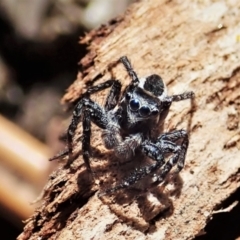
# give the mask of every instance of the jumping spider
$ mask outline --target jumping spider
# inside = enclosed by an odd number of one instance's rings
[[[121,84],[118,80],[112,79],[98,85],[90,87],[81,97],[74,108],[72,121],[68,128],[67,134],[68,146],[68,153],[70,158],[72,151],[73,138],[78,124],[82,120],[83,131],[82,140],[82,149],[84,162],[89,172],[91,172],[90,161],[90,149],[91,121],[102,129],[102,139],[104,144],[107,149],[113,149],[116,156],[122,159],[131,159],[137,150],[139,150],[148,157],[155,161],[153,164],[137,169],[127,178],[118,185],[105,191],[103,194],[112,193],[120,189],[126,188],[148,175],[161,168],[161,173],[154,175],[155,181],[161,183],[175,164],[180,172],[184,166],[185,157],[188,146],[188,133],[184,130],[177,130],[161,134],[157,137],[153,137],[153,132],[160,128],[169,111],[172,102],[194,98],[194,93],[190,91],[178,95],[167,96],[166,88],[161,77],[155,74],[139,79],[132,67],[127,57],[123,56],[119,60],[124,66],[131,79],[130,83],[125,89],[121,96]],[[105,106],[101,107],[95,102],[90,99],[90,95],[110,87],[111,88],[106,100]],[[172,152],[172,155],[165,164],[165,155]],[[177,143],[181,140],[181,145]]]

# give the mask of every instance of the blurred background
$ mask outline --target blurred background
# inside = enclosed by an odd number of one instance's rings
[[[79,38],[92,29],[123,13],[127,7],[133,0],[22,0],[0,0],[0,215],[1,239],[14,240],[21,232],[24,225],[23,221],[31,215],[37,203],[33,203],[40,195],[49,175],[57,167],[57,162],[49,162],[48,158],[64,149],[64,144],[59,141],[59,137],[64,133],[68,125],[69,115],[63,111],[63,106],[60,105],[60,100],[66,89],[75,79],[79,69],[78,62],[87,53],[86,46],[78,44]],[[226,239],[224,233],[229,237],[230,232],[239,235],[239,203],[231,212],[216,214],[206,227],[208,234],[197,237],[196,240],[217,239]],[[240,189],[222,205],[227,207],[240,198]]]
[[[0,0],[0,7],[0,215],[1,239],[15,239],[21,232],[24,225],[23,221],[31,215],[37,203],[33,203],[40,195],[42,189],[50,174],[56,166],[57,162],[49,162],[48,159],[65,147],[59,140],[59,136],[65,132],[69,115],[64,112],[60,100],[68,86],[75,80],[78,70],[78,62],[86,53],[86,46],[78,44],[79,38],[92,29],[97,27],[118,15],[123,13],[131,1],[126,0],[22,0]]]

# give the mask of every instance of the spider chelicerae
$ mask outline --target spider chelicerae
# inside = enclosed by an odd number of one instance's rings
[[[102,139],[104,144],[107,149],[113,149],[118,158],[126,160],[130,160],[134,155],[136,151],[140,151],[145,155],[153,160],[152,164],[138,168],[119,184],[105,191],[104,194],[113,193],[120,189],[127,188],[140,180],[149,174],[154,174],[155,181],[161,183],[175,164],[179,172],[183,169],[184,163],[189,141],[187,132],[183,129],[159,134],[161,135],[154,138],[154,132],[161,128],[170,108],[172,102],[194,98],[194,93],[191,91],[169,96],[167,94],[165,85],[161,77],[156,73],[144,78],[139,78],[133,69],[130,62],[125,55],[118,60],[122,63],[131,79],[130,83],[121,94],[121,84],[118,80],[112,79],[95,86],[89,87],[85,93],[79,99],[73,111],[73,115],[71,123],[68,128],[67,134],[68,150],[63,155],[67,153],[71,159],[73,144],[73,137],[76,131],[77,126],[81,120],[82,122],[83,131],[82,136],[82,151],[83,157],[87,170],[91,173],[90,160],[90,151],[91,121],[102,130]],[[90,99],[90,95],[108,88],[111,88],[106,100],[104,107],[102,107]],[[165,162],[165,155],[171,154],[169,160]],[[158,175],[153,173],[160,168],[161,170]],[[61,156],[59,155],[50,159],[52,160]]]

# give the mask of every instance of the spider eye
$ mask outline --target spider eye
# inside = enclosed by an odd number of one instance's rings
[[[149,115],[150,111],[150,108],[146,106],[142,106],[139,111],[139,112],[141,116],[145,116]]]
[[[138,99],[134,99],[130,101],[130,106],[131,110],[135,111],[139,109],[140,105],[140,104]]]
[[[154,109],[151,113],[151,114],[156,116],[157,114],[158,116],[159,112],[157,109]]]

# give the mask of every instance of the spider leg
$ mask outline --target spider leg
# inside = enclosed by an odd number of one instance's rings
[[[162,148],[165,148],[165,152],[169,142],[172,144],[172,143],[177,141],[181,139],[183,139],[181,144],[181,148],[178,161],[177,164],[178,172],[179,172],[183,169],[185,160],[185,158],[189,142],[188,135],[186,131],[182,129],[183,130],[177,130],[167,133],[162,134],[157,140],[157,141],[156,145]]]
[[[107,117],[104,110],[98,105],[89,99],[83,98],[83,104],[81,104],[81,100],[77,105],[73,113],[74,116],[70,125],[68,131],[68,142],[69,152],[72,153],[72,138],[78,124],[79,123],[83,105],[84,105],[86,109],[83,115],[83,134],[82,143],[83,159],[89,171],[90,169],[89,159],[90,157],[90,147],[91,125],[91,119],[101,128],[105,129],[107,125]],[[93,86],[86,91],[85,96],[89,96],[89,95],[105,89],[112,86],[105,105],[105,110],[109,111],[111,109],[115,107],[118,102],[120,94],[121,88],[121,83],[117,80],[112,79],[100,84]]]
[[[172,95],[170,98],[173,100],[171,101],[180,101],[188,99],[192,99],[194,96],[195,95],[194,92],[190,91],[189,92],[185,92],[181,94]]]
[[[92,121],[99,127],[103,129],[106,129],[108,121],[107,116],[104,109],[101,108],[98,104],[87,98],[82,98],[78,103],[75,108],[73,112],[73,117],[70,125],[69,126],[67,133],[68,140],[69,158],[70,164],[71,162],[72,156],[72,150],[73,136],[76,130],[77,126],[81,119],[82,116],[83,118],[83,129],[82,142],[83,158],[88,170],[91,171],[89,161],[90,140],[91,130],[91,121]]]
[[[88,106],[93,108],[93,111],[95,108],[97,112],[100,112],[100,118],[103,114],[103,111],[99,105],[98,105],[88,98],[91,94],[101,91],[112,86],[112,88],[117,89],[119,88],[120,82],[116,80],[112,79],[102,83],[101,83],[95,86],[93,86],[87,89],[87,90],[81,97],[75,107],[73,111],[73,118],[71,123],[68,129],[68,137],[70,131],[70,135],[73,135],[79,122],[81,113],[82,115],[82,110],[83,106]]]
[[[138,77],[136,73],[133,69],[129,60],[126,56],[124,56],[120,58],[120,62],[123,64],[132,80],[132,81],[129,87],[130,87],[130,89],[137,87],[139,83],[139,81]]]
[[[143,142],[141,147],[144,154],[156,161],[155,163],[138,169],[136,168],[134,172],[129,175],[129,177],[125,178],[125,180],[121,183],[112,188],[108,189],[100,194],[100,196],[106,195],[107,194],[111,194],[121,189],[127,188],[132,185],[134,184],[146,176],[152,173],[163,166],[164,162],[164,156],[160,148],[153,143],[147,140]]]
[[[159,183],[163,181],[171,170],[173,166],[177,164],[177,168],[178,168],[177,172],[179,172],[183,169],[187,150],[189,141],[187,132],[184,130],[177,130],[172,132],[163,134],[158,138],[157,143],[156,145],[161,149],[166,152],[174,153],[174,154],[169,160],[163,167],[163,168],[158,176],[155,175],[156,181]],[[183,139],[183,140],[180,146],[175,143],[174,142],[174,141],[178,141],[179,139]]]
[[[74,109],[73,112],[73,117],[71,123],[68,128],[66,135],[66,137],[68,144],[68,150],[61,151],[60,153],[53,157],[49,159],[51,161],[60,158],[64,157],[67,155],[71,156],[73,147],[72,144],[72,138],[79,122],[81,118],[80,117],[82,113],[83,103],[86,100],[82,100],[88,97],[92,94],[100,91],[110,87],[114,88],[116,92],[119,88],[119,84],[121,90],[121,85],[119,81],[112,79],[105,82],[91,87],[87,89],[87,91],[79,98],[75,100],[76,104]],[[113,99],[109,99],[109,101],[108,108],[109,108],[113,107],[113,103],[111,106],[110,102],[111,104],[114,100],[114,97],[111,98]],[[115,99],[116,104],[119,97],[118,94],[121,94],[119,89],[119,93],[116,93],[117,96]],[[113,90],[111,90],[112,95]]]
[[[148,175],[151,174],[163,166],[161,173],[157,176],[155,173],[154,177],[154,181],[159,183],[163,181],[174,165],[178,164],[178,172],[183,168],[184,164],[185,157],[188,145],[188,136],[185,130],[177,130],[170,133],[164,133],[158,138],[156,143],[146,140],[142,143],[141,148],[142,152],[147,156],[156,161],[154,164],[144,167],[137,169],[127,178],[121,183],[112,188],[108,189],[104,192],[99,195],[103,196],[102,195],[114,193],[115,191],[126,188],[134,184]],[[173,153],[173,155],[165,165],[164,156],[167,153]],[[183,139],[181,146],[177,145],[174,141],[180,140],[178,139]]]
[[[65,156],[69,155],[69,150],[67,149],[65,150],[64,150],[60,152],[56,155],[49,159],[49,161],[52,161],[56,159],[65,157]]]
[[[167,140],[167,141],[171,141],[174,142],[180,139],[188,138],[188,134],[187,134],[186,130],[182,129],[180,130],[174,130],[174,131],[161,134],[157,139],[156,144],[158,145]]]
[[[68,129],[68,147],[70,155],[69,159],[71,159],[72,149],[72,142],[73,136],[76,130],[77,126],[81,119],[81,115],[83,115],[83,128],[82,144],[83,158],[87,168],[91,173],[90,162],[90,147],[91,125],[91,120],[98,126],[103,129],[107,129],[108,122],[106,112],[110,110],[116,106],[118,102],[120,96],[121,88],[121,83],[117,80],[109,80],[103,83],[92,87],[88,89],[84,95],[89,97],[91,93],[92,94],[105,89],[112,86],[105,105],[105,111],[97,104],[91,100],[85,97],[85,98],[80,99],[73,112],[73,118],[71,123]],[[82,113],[83,110],[83,114]]]
[[[83,116],[83,132],[82,145],[83,159],[89,172],[91,172],[90,161],[90,145],[91,127],[91,122],[90,113],[88,109],[85,109]]]
[[[80,97],[74,100],[71,104],[71,105],[76,106],[80,100],[84,97],[89,97],[90,95],[95,93],[106,89],[112,86],[116,80],[112,79],[111,79],[109,80],[108,80],[104,82],[97,85],[92,86],[88,88],[87,88],[86,92],[85,92],[81,95],[80,96]]]
[[[167,116],[169,112],[170,107],[172,103],[172,99],[169,97],[165,97],[162,101],[162,105],[161,109],[160,114],[159,124],[162,124]]]
[[[85,93],[82,95],[87,96],[88,96],[94,93],[101,91],[110,87],[114,85],[115,84],[117,83],[115,82],[121,83],[117,80],[112,79],[108,80],[104,82],[94,86],[89,87]]]
[[[167,96],[162,99],[161,98],[162,104],[160,114],[159,124],[163,123],[169,112],[170,107],[172,103],[173,102],[180,101],[188,99],[192,99],[194,96],[194,92],[191,91],[180,94],[173,95],[171,96]]]
[[[122,87],[121,83],[117,80],[114,80],[113,84],[112,85],[111,89],[107,97],[107,99],[104,107],[106,111],[109,111],[113,109],[117,104],[118,103],[121,91],[121,87]]]

